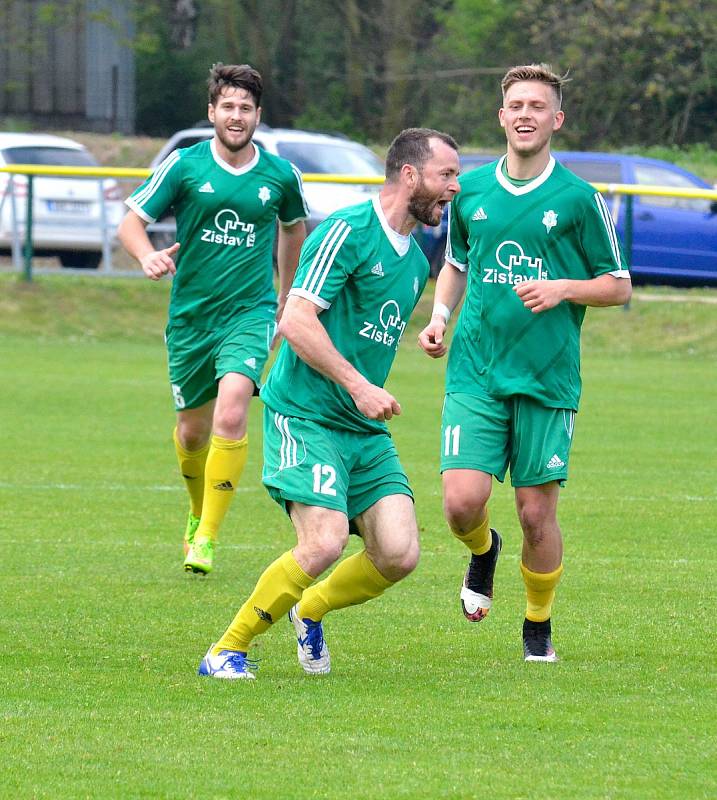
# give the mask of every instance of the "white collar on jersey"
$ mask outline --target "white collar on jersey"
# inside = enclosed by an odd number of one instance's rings
[[[216,149],[215,138],[210,139],[210,147],[212,155],[217,165],[228,172],[233,175],[239,175],[244,174],[254,168],[259,161],[260,153],[260,149],[256,144],[252,143],[255,152],[253,157],[250,162],[239,168],[235,168],[220,157]]]
[[[498,162],[496,168],[496,178],[503,188],[510,193],[517,196],[526,194],[537,188],[545,182],[551,175],[555,166],[555,159],[551,154],[548,164],[542,173],[528,183],[521,186],[515,186],[507,179],[503,173],[503,165],[508,155],[504,155]]]
[[[403,235],[391,228],[384,213],[380,202],[380,198],[376,195],[372,200],[374,210],[389,241],[399,256],[402,257],[406,255],[410,247],[411,234]]]

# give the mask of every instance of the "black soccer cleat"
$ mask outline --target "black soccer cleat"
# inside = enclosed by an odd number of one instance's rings
[[[540,622],[531,621],[526,618],[523,624],[523,637],[524,657],[525,661],[556,662],[558,658],[552,644],[551,637],[551,623],[550,619]]]
[[[460,594],[461,604],[464,616],[471,622],[477,622],[486,617],[492,605],[493,589],[493,581],[498,558],[502,547],[502,539],[496,530],[491,529],[492,542],[489,551],[479,556],[473,554],[464,578]]]

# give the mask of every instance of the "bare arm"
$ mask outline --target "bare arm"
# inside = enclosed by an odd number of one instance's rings
[[[632,291],[631,279],[627,278],[618,278],[608,273],[589,280],[574,280],[564,279],[541,281],[526,281],[515,286],[514,290],[525,306],[534,313],[539,313],[554,307],[564,300],[580,305],[599,307],[625,304],[629,301]]]
[[[279,282],[276,320],[280,320],[285,306],[288,294],[293,282],[300,255],[301,248],[306,236],[305,222],[301,221],[289,226],[279,225],[277,248],[277,263]]]
[[[279,324],[279,331],[299,357],[311,367],[341,386],[349,393],[360,412],[370,419],[385,420],[401,413],[401,407],[394,397],[384,389],[371,383],[337,351],[318,317],[320,310],[311,300],[291,295],[287,300],[283,314]]]
[[[449,262],[445,262],[437,279],[434,300],[434,307],[430,322],[421,332],[418,339],[419,345],[428,355],[434,358],[442,357],[448,351],[443,340],[449,316],[457,306],[465,291],[467,278],[466,273],[461,271]]]
[[[279,225],[277,253],[277,262],[279,278],[279,305],[283,309],[290,289],[292,285],[299,259],[301,248],[306,236],[305,222],[301,221],[289,226]]]
[[[138,260],[146,276],[153,280],[158,280],[168,272],[173,275],[177,272],[173,257],[181,245],[175,242],[171,247],[159,251],[155,250],[146,232],[147,223],[130,208],[119,226],[117,234],[120,241],[129,254]]]

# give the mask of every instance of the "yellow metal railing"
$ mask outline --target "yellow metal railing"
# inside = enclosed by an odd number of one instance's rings
[[[0,173],[8,173],[12,175],[22,175],[28,177],[24,255],[25,263],[25,278],[31,280],[32,244],[32,202],[33,180],[34,176],[54,177],[107,178],[130,179],[144,179],[150,175],[153,170],[145,168],[76,167],[14,164],[16,165],[0,166]],[[592,184],[602,194],[621,196],[625,196],[626,214],[624,244],[629,264],[631,256],[633,233],[633,196],[647,196],[692,199],[705,199],[717,201],[717,190],[697,189],[682,189],[670,187],[647,185],[596,182]],[[385,178],[378,176],[358,176],[331,174],[306,173],[301,176],[305,182],[362,185],[381,185]]]

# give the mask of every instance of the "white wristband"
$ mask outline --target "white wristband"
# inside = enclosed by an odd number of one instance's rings
[[[434,303],[432,314],[441,316],[447,324],[451,315],[451,311],[445,304],[438,302]]]

